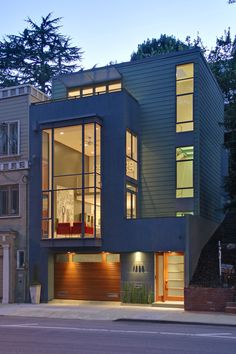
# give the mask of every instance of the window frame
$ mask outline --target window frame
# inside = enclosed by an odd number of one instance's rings
[[[128,220],[133,219],[137,219],[138,207],[138,189],[137,185],[134,184],[127,181],[126,184],[126,194],[125,192],[126,198],[125,208],[126,214],[126,219]],[[128,194],[132,195],[131,196],[131,209],[130,207],[131,214],[129,218],[128,216],[128,211],[127,204]],[[136,202],[135,208],[133,206],[133,197],[134,195],[136,199],[135,203]],[[132,186],[131,188],[127,186]],[[135,213],[134,212],[135,209]]]
[[[175,158],[176,164],[175,162],[176,170],[176,189],[175,187],[176,193],[176,199],[191,198],[195,197],[194,196],[194,149],[194,145],[187,145],[183,146],[177,146],[175,149]],[[178,180],[177,167],[179,163],[189,162],[190,160],[192,163],[192,186],[179,188],[177,187],[178,183]],[[192,147],[193,151],[193,157],[182,160],[177,160],[177,149],[185,148],[189,148]],[[193,194],[192,196],[177,196],[177,192],[182,190],[188,190],[188,191],[192,190]]]
[[[139,158],[138,139],[138,135],[129,129],[127,127],[125,134],[125,145],[126,163],[126,170],[125,172],[126,178],[130,179],[137,182],[139,178]],[[132,161],[136,165],[137,173],[137,178],[132,177],[127,174],[127,161],[128,159]],[[131,148],[130,155],[128,154],[127,147],[127,134],[128,132],[131,136]],[[134,136],[136,139],[136,149],[137,149],[136,153],[137,159],[134,158],[133,139]]]
[[[175,68],[176,75],[175,86],[175,90],[176,100],[175,98],[176,104],[176,132],[177,134],[183,132],[189,132],[194,131],[194,102],[195,82],[195,63],[193,62],[187,62],[185,63],[177,64]],[[179,122],[177,120],[178,101],[178,97],[182,97],[180,96],[191,96],[192,98],[192,120],[188,120]],[[187,65],[191,64],[193,65],[193,76],[191,76],[184,78],[178,79],[177,76],[177,68],[181,66]],[[188,80],[192,80],[193,82],[192,87],[193,85],[193,90],[188,92],[182,93],[177,93],[177,83],[186,81]],[[179,127],[184,124],[191,124],[192,122],[192,128],[191,130],[189,129],[181,131],[178,130],[178,126]]]
[[[102,94],[110,93],[119,92],[123,90],[123,88],[122,81],[116,80],[115,81],[103,82],[95,84],[90,85],[86,85],[67,89],[67,98],[69,99],[78,98],[82,98],[86,97],[104,95]],[[90,89],[92,90],[92,93],[84,95],[82,91]],[[118,84],[120,84],[120,88],[114,89],[110,89],[111,85],[112,86]],[[96,89],[100,87],[105,87],[105,90],[100,92],[96,92]],[[73,93],[73,91],[77,92],[78,90],[79,94],[74,96],[73,95],[69,96],[70,93]]]
[[[19,156],[20,154],[20,121],[18,120],[12,120],[10,121],[0,122],[0,127],[6,125],[7,125],[7,153],[5,154],[1,154],[0,152],[0,158],[12,157]],[[10,133],[10,125],[16,123],[17,123],[17,152],[15,153],[10,153],[10,137],[9,139]]]
[[[20,191],[19,184],[9,184],[7,185],[1,185],[0,187],[0,191],[5,189],[5,190],[7,193],[7,214],[0,214],[0,218],[10,218],[19,217],[20,215]],[[15,189],[17,187],[18,196],[16,213],[14,213],[14,214],[10,212],[11,208],[12,200],[12,193]]]
[[[42,129],[41,134],[41,208],[42,206],[41,215],[41,225],[42,229],[41,234],[41,239],[59,239],[55,233],[56,218],[54,214],[55,204],[55,195],[59,192],[67,190],[73,191],[75,193],[81,193],[82,202],[81,215],[82,229],[80,238],[86,239],[85,227],[86,227],[85,213],[86,191],[93,190],[94,201],[93,228],[93,233],[92,238],[94,239],[101,238],[101,226],[98,228],[96,224],[97,220],[97,213],[98,209],[97,202],[97,194],[99,194],[100,204],[100,225],[101,225],[102,205],[101,199],[102,195],[102,183],[98,187],[97,183],[99,174],[99,181],[102,182],[101,170],[101,166],[102,160],[101,156],[102,150],[102,125],[95,120],[87,123],[85,122],[73,125],[66,125],[58,126]],[[55,130],[74,126],[76,127],[81,126],[82,164],[82,169],[80,173],[60,174],[55,174],[54,166],[55,156]],[[85,127],[88,125],[93,125],[94,139],[94,152],[93,156],[94,160],[94,170],[92,173],[86,172],[84,158],[85,160]],[[51,135],[48,141],[48,174],[48,189],[43,189],[43,176],[42,172],[43,160],[43,133],[46,132]],[[62,189],[58,189],[55,185],[55,178],[62,177],[67,177],[69,176],[76,176],[80,177],[82,181],[80,187],[66,187]],[[43,218],[43,202],[45,194],[48,194],[47,201],[48,216]],[[86,185],[85,177],[90,175],[93,177],[93,186],[90,187]],[[43,230],[43,223],[47,223],[48,232],[46,237],[44,237]],[[97,138],[100,142],[100,150],[99,148],[100,155],[97,155]],[[98,169],[97,164],[98,158],[100,161],[100,168]],[[97,130],[98,125],[100,128]]]

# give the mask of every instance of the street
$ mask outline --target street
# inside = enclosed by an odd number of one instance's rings
[[[169,353],[180,353],[184,354],[197,353],[231,354],[235,353],[236,339],[236,327],[223,326],[193,325],[161,323],[118,321],[97,321],[75,320],[18,317],[10,317],[0,316],[0,354],[67,354],[80,353],[85,354],[100,353],[105,354],[128,353]]]

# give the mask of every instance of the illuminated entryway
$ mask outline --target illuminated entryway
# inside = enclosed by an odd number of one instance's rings
[[[104,301],[120,301],[120,255],[107,253],[85,254],[71,253],[69,254],[58,254],[55,256],[54,279],[54,298],[59,299],[83,300]]]
[[[157,253],[156,256],[156,301],[184,301],[184,253],[168,252],[163,253]]]

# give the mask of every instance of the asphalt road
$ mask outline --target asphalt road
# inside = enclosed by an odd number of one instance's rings
[[[193,354],[191,353],[207,354],[211,353],[218,354],[235,354],[236,350],[236,327],[222,326],[188,325],[139,322],[87,321],[77,320],[50,319],[40,318],[7,317],[2,316],[0,319],[0,354],[72,354],[76,353],[89,354],[97,353],[108,354],[125,353],[129,354],[133,353],[140,354],[148,353],[177,354]]]

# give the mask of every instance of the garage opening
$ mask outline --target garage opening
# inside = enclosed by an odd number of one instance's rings
[[[68,254],[58,254],[55,256],[54,279],[54,295],[56,299],[86,300],[97,301],[120,301],[120,255],[118,254],[103,253],[95,254],[79,254],[72,253]]]

